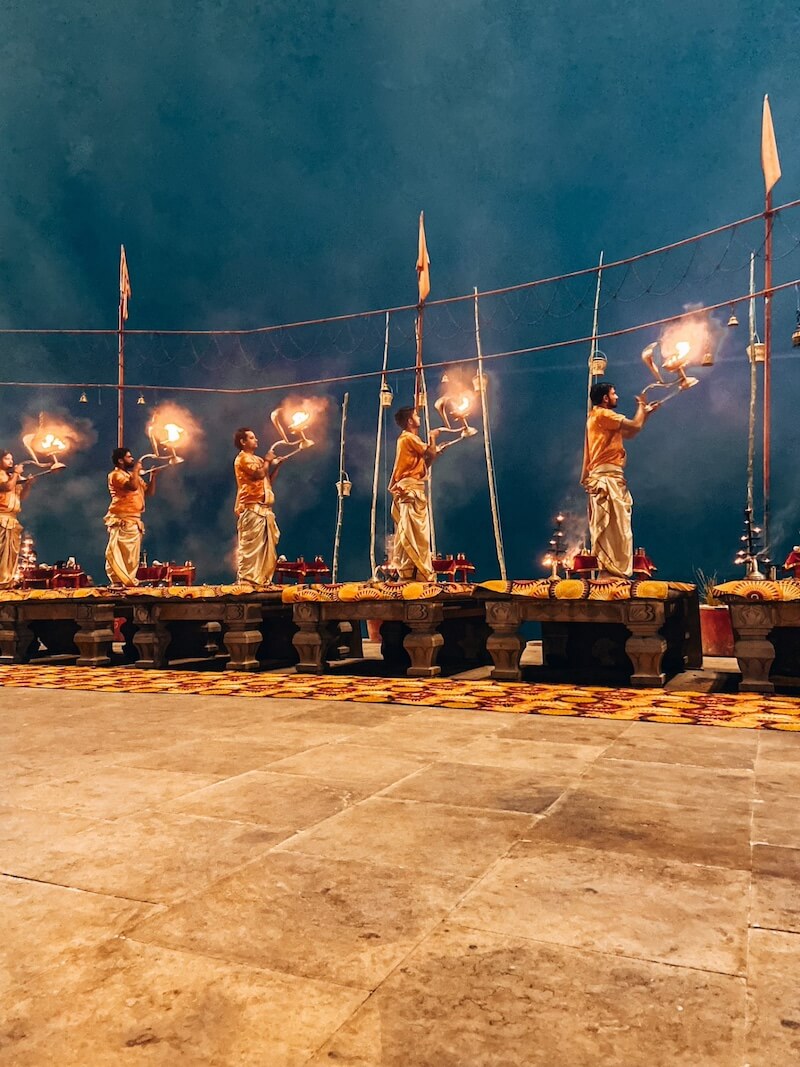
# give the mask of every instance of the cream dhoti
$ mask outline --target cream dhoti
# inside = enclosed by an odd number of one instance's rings
[[[238,539],[237,554],[237,582],[259,586],[271,583],[277,565],[277,549],[280,533],[272,508],[266,504],[250,504],[238,517],[237,530]],[[269,491],[268,496],[270,505],[274,500],[274,495]]]
[[[112,585],[134,586],[138,585],[137,574],[140,558],[142,540],[144,532],[144,526],[141,520],[134,517],[124,518],[108,513],[104,519],[108,535],[108,542],[105,554],[105,570]]]
[[[633,541],[631,519],[633,501],[623,474],[622,468],[614,465],[599,465],[587,476],[584,483],[588,496],[588,512],[592,549],[592,553],[597,557],[599,569],[620,577],[630,577],[633,565]]]
[[[395,523],[394,557],[393,564],[401,578],[413,578],[417,575],[429,581],[436,581],[432,563],[430,543],[430,526],[425,481],[408,477],[397,481],[391,489],[393,499],[392,516]]]
[[[14,514],[0,514],[0,587],[6,588],[12,585],[14,581],[17,565],[21,542],[22,527]]]

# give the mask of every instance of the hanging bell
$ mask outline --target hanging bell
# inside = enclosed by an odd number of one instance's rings
[[[606,370],[608,360],[604,353],[597,350],[590,360],[591,375],[597,377],[602,376]]]
[[[765,362],[766,344],[760,341],[746,347],[746,351],[750,362],[758,364]]]
[[[727,325],[730,328],[734,328],[739,326],[739,321],[736,315],[735,310],[732,305],[731,309],[731,313]]]
[[[380,400],[380,407],[387,408],[391,407],[393,400],[393,394],[391,389],[385,381],[381,385],[379,394]]]
[[[707,350],[704,354],[701,360],[701,366],[713,366],[715,361],[713,351]]]
[[[446,369],[442,375],[441,380],[442,385],[443,384],[447,384],[449,382],[449,378]]]
[[[136,401],[137,405],[145,405],[146,402],[144,396],[140,393]]]
[[[792,346],[796,348],[800,346],[800,311],[798,311],[797,316],[797,323],[795,329],[792,334]]]
[[[82,391],[79,398],[79,403],[83,403],[84,404],[88,403],[88,400],[87,395],[85,391]]]

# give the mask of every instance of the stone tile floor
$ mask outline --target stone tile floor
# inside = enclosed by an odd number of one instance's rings
[[[707,1067],[790,1067],[800,1060],[800,735],[360,704],[0,689],[0,957],[0,1064],[99,1067],[124,1064],[380,1067]]]

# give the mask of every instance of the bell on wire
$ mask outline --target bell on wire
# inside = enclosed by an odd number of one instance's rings
[[[85,391],[82,391],[79,398],[79,403],[83,403],[84,404],[88,403],[88,399]]]
[[[754,344],[747,346],[747,355],[751,363],[765,363],[766,344],[757,340]]]
[[[608,360],[604,353],[598,350],[597,350],[590,359],[591,374],[597,377],[602,376],[605,372]]]
[[[137,405],[145,405],[146,402],[144,397],[142,393],[140,393],[136,401]]]
[[[708,366],[713,366],[715,361],[713,352],[711,350],[707,350],[704,354],[701,360],[701,366],[707,367]]]
[[[797,322],[795,329],[792,334],[792,346],[796,348],[800,347],[800,313],[798,313]]]
[[[731,304],[731,313],[727,325],[730,328],[734,328],[739,326],[739,321],[736,315],[734,306]]]

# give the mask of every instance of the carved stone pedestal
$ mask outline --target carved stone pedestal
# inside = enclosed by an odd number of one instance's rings
[[[778,673],[787,675],[790,682],[800,677],[800,655],[797,635],[791,632],[800,629],[800,601],[762,602],[728,598],[734,635],[734,651],[742,676],[738,691],[769,694],[774,692],[775,686],[770,676],[776,656],[776,645],[782,652]]]
[[[574,674],[581,678],[606,671],[630,672],[630,684],[636,687],[658,687],[663,685],[669,672],[700,666],[699,611],[696,593],[673,592],[667,600],[624,600],[616,601],[539,599],[486,591],[486,621],[492,631],[486,643],[494,665],[492,679],[510,681],[521,680],[520,658],[525,645],[517,632],[524,621],[542,623],[544,664],[548,667]]]
[[[360,651],[361,620],[373,619],[381,621],[381,652],[387,668],[414,677],[432,677],[441,673],[439,657],[448,653],[448,643],[454,662],[464,655],[463,649],[474,646],[475,624],[483,625],[483,606],[469,595],[423,600],[393,600],[340,602],[332,601],[295,603],[293,619],[298,628],[293,641],[299,657],[298,673],[322,673],[337,641],[341,623],[351,623],[353,633],[359,636],[357,655]],[[482,647],[477,658],[482,659]]]
[[[104,666],[110,664],[114,619],[113,604],[102,601],[65,599],[60,601],[41,600],[0,603],[0,663],[28,663],[36,653],[40,634],[47,647],[44,655],[73,658],[78,666]]]

